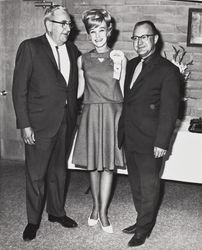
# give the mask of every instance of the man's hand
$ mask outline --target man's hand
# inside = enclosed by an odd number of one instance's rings
[[[161,149],[163,148],[155,147],[154,148],[154,154],[155,158],[159,158],[164,156],[166,154],[167,150]]]
[[[33,130],[31,127],[28,127],[21,129],[21,136],[24,142],[25,143],[31,145],[35,144],[35,138]]]

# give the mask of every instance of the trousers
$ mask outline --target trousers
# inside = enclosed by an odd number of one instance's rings
[[[154,154],[143,154],[135,152],[127,151],[125,152],[126,156],[126,161],[128,169],[128,174],[135,208],[137,212],[136,227],[137,232],[144,234],[149,232],[153,227],[155,223],[158,206],[160,190],[160,179],[159,175],[162,162],[162,158],[154,158]]]

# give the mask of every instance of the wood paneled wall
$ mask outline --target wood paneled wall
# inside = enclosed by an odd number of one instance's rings
[[[81,50],[82,51],[88,51],[91,47],[85,32],[84,27],[81,21],[81,13],[85,10],[92,8],[105,8],[110,11],[115,20],[116,28],[119,33],[117,41],[114,47],[123,50],[129,59],[135,56],[135,54],[133,50],[132,43],[130,39],[134,25],[138,21],[147,19],[153,21],[157,27],[161,32],[164,43],[163,52],[165,51],[169,59],[171,59],[174,52],[172,45],[179,49],[179,45],[184,47],[188,51],[183,61],[188,62],[193,59],[194,63],[190,68],[191,72],[191,77],[186,86],[186,96],[188,99],[186,103],[187,104],[186,115],[191,116],[202,116],[202,47],[187,47],[186,43],[187,39],[188,13],[189,8],[202,8],[202,3],[196,3],[180,2],[168,0],[101,0],[103,1],[95,0],[74,0],[73,9],[71,5],[71,10],[74,16],[80,32],[79,36],[77,38],[76,43]],[[66,5],[68,6],[68,0],[66,0]]]

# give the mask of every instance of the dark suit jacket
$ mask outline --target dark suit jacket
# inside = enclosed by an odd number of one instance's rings
[[[118,139],[120,148],[124,141],[127,150],[143,153],[153,153],[154,146],[166,149],[168,148],[170,140],[175,124],[178,113],[178,108],[180,96],[179,90],[180,86],[180,74],[177,67],[166,59],[155,53],[150,59],[138,77],[131,90],[129,87],[135,68],[139,61],[138,57],[133,59],[128,62],[127,66],[124,90],[124,100],[123,111],[119,122]]]
[[[76,104],[78,82],[77,63],[78,51],[75,45],[69,42],[66,43],[70,61],[70,74],[69,81],[67,86],[64,78],[58,69],[50,46],[45,35],[42,36],[23,41],[20,45],[17,53],[13,81],[13,101],[17,119],[17,128],[32,127],[39,137],[52,137],[58,130],[64,116],[64,111],[67,110],[68,134],[71,135],[76,122],[77,110],[77,102]],[[68,103],[67,109],[64,108],[66,99]]]

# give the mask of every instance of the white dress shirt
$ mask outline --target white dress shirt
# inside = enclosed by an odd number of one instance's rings
[[[65,43],[64,45],[58,46],[58,50],[60,57],[60,70],[62,74],[65,79],[67,86],[69,81],[70,67],[70,62],[69,57]],[[58,66],[58,56],[56,48],[57,45],[50,36],[46,33],[46,37],[50,45],[53,52],[53,54],[57,64]]]

